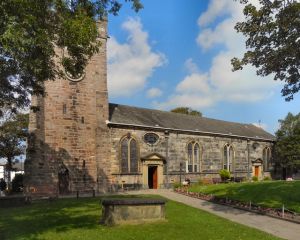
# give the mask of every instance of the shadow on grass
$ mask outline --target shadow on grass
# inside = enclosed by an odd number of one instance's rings
[[[28,206],[15,208],[4,209],[0,216],[0,240],[9,239],[31,239],[33,240],[38,239],[39,234],[53,229],[57,232],[61,232],[76,228],[89,229],[97,227],[101,214],[101,210],[99,198],[95,199],[60,199],[53,202],[46,201],[36,202]]]

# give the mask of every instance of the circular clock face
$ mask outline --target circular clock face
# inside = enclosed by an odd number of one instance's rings
[[[83,80],[84,76],[85,78],[85,74],[84,70],[81,74],[78,74],[74,75],[69,72],[65,70],[65,74],[68,80],[75,82],[79,82],[79,81]]]

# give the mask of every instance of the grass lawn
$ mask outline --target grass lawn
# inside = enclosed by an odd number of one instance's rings
[[[283,203],[287,209],[293,210],[300,213],[300,181],[293,181],[289,182],[285,181],[264,181],[266,182],[242,183],[218,184],[212,185],[202,185],[204,186],[195,185],[190,187],[190,191],[195,192],[200,192],[204,193],[211,194],[222,197],[228,197],[229,199],[233,199],[248,202],[251,200],[254,203],[269,207],[280,208]]]
[[[112,239],[119,240],[135,239],[133,240],[148,239],[169,240],[216,239],[220,240],[223,239],[229,240],[246,239],[252,240],[257,239],[263,240],[268,239],[279,239],[263,232],[240,225],[191,207],[168,200],[166,208],[167,221],[148,224],[107,227],[98,224],[101,213],[101,208],[99,204],[99,198],[84,198],[80,199],[62,199],[52,202],[36,202],[29,206],[14,208],[0,209],[0,240],[26,239],[33,240],[43,239],[60,240],[74,240],[79,239],[90,240],[99,239],[108,240]]]

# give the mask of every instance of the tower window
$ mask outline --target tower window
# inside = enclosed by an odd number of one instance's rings
[[[63,114],[66,114],[67,112],[67,108],[66,104],[63,104]]]
[[[84,117],[81,117],[81,123],[84,123],[85,122]]]

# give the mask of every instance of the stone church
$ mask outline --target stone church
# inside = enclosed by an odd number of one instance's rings
[[[65,78],[45,83],[46,97],[33,97],[31,105],[39,107],[38,111],[30,113],[30,136],[28,140],[27,157],[25,164],[25,189],[28,194],[40,196],[56,196],[60,194],[68,194],[76,192],[100,192],[117,191],[121,189],[160,188],[168,187],[173,183],[189,179],[196,182],[200,179],[209,179],[218,178],[220,169],[228,169],[233,178],[248,178],[255,176],[262,178],[269,175],[272,164],[271,150],[274,143],[274,136],[251,124],[243,124],[168,112],[109,103],[107,85],[107,63],[106,50],[107,32],[106,28],[107,22],[98,22],[99,40],[102,44],[100,52],[93,56],[86,68],[84,73],[80,76],[72,76],[67,73]]]

